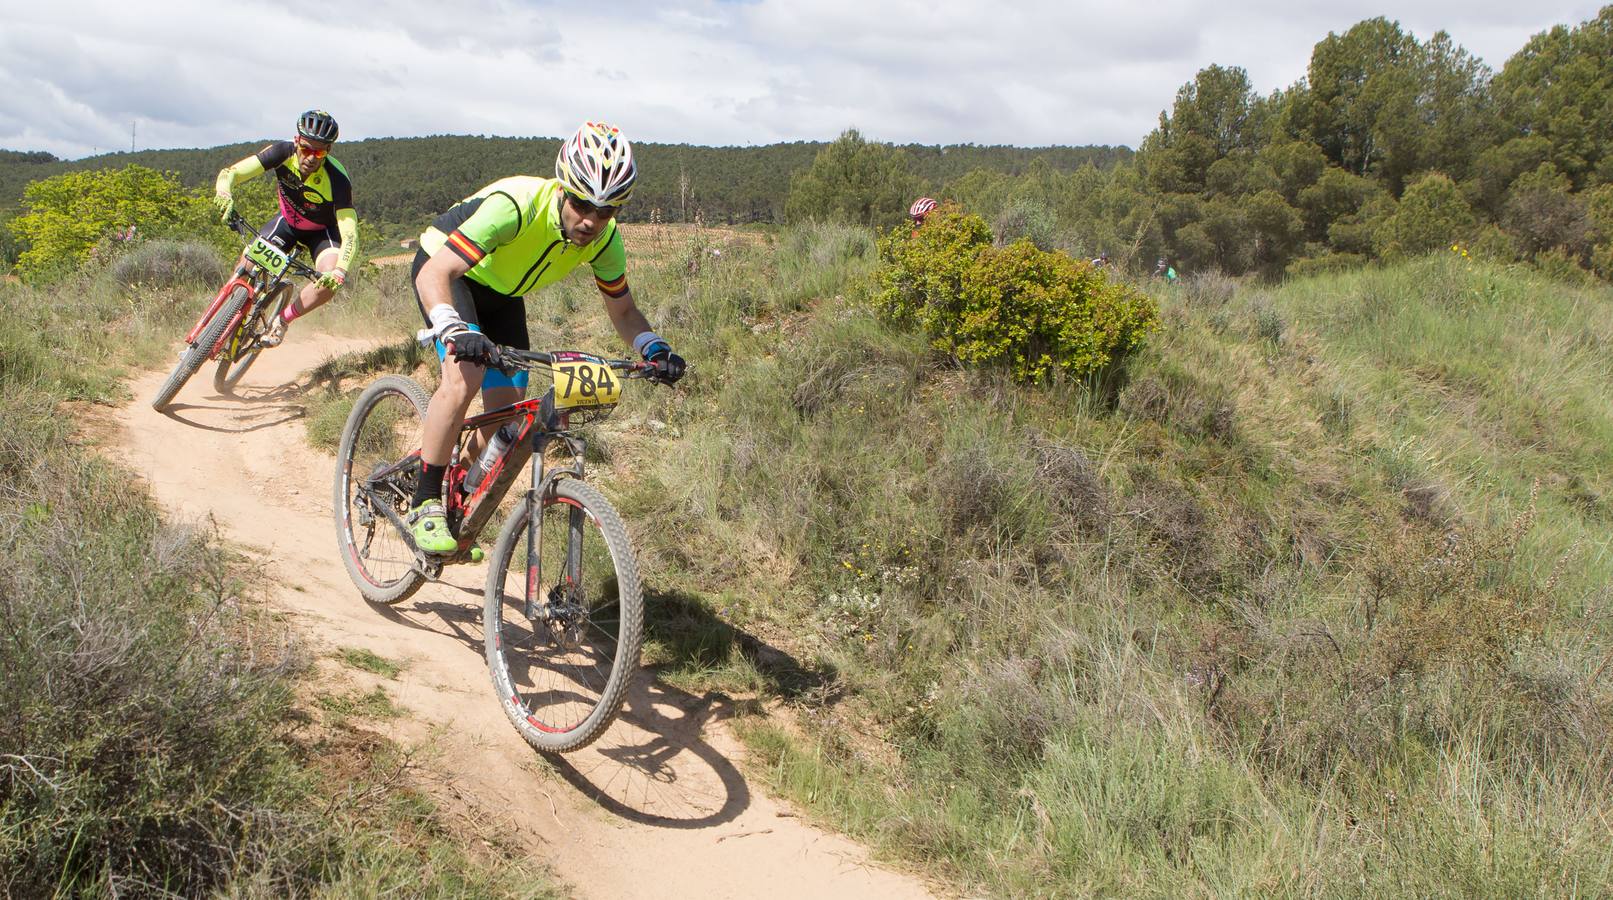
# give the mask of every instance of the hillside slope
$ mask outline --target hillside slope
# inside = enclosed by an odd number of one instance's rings
[[[677,443],[625,454],[640,479],[621,504],[639,520],[673,519],[678,529],[647,532],[646,565],[665,585],[808,658],[830,686],[789,697],[803,730],[741,722],[778,787],[873,843],[961,883],[998,893],[1265,893],[1405,895],[1613,890],[1608,753],[1613,727],[1606,523],[1613,512],[1612,294],[1450,256],[1270,288],[1207,277],[1161,293],[1166,325],[1146,351],[1106,384],[1021,388],[936,357],[918,337],[880,323],[860,300],[876,260],[866,235],[823,228],[788,234],[775,255],[734,256],[644,289],[700,374],[658,411]],[[742,670],[731,650],[711,647],[704,671]]]

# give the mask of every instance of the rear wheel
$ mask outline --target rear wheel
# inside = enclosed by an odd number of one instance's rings
[[[236,286],[205,327],[195,343],[186,348],[175,367],[158,391],[151,403],[153,409],[162,411],[219,345],[225,336],[225,332],[240,314],[248,300],[248,292],[245,286]]]
[[[619,712],[639,662],[643,621],[642,585],[624,524],[603,495],[582,481],[562,478],[534,514],[532,502],[522,502],[501,531],[492,558],[485,591],[484,626],[486,655],[498,699],[512,724],[533,747],[546,752],[568,752],[588,745],[606,730]]]
[[[355,586],[367,600],[377,603],[397,603],[415,592],[425,580],[416,565],[413,546],[400,528],[421,471],[418,451],[429,397],[417,382],[397,374],[379,378],[359,396],[345,424],[337,456],[333,500],[340,555]]]
[[[242,325],[231,338],[230,345],[222,348],[214,377],[214,388],[223,394],[232,391],[263,350],[262,346],[255,346],[243,353],[238,350],[243,345],[254,342],[282,312],[294,296],[290,284],[282,284],[277,290],[271,302],[258,305],[257,313]]]

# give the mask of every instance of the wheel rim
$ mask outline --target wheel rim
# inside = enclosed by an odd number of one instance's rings
[[[361,576],[378,587],[391,586],[410,576],[414,565],[414,553],[386,512],[405,517],[419,474],[418,457],[413,455],[420,441],[422,419],[410,397],[398,392],[386,392],[373,397],[354,433],[348,457],[344,460],[346,549]],[[400,465],[407,455],[412,460]]]
[[[545,505],[537,522],[536,545],[540,563],[531,619],[524,589],[530,573],[527,564],[527,529],[521,530],[501,578],[497,642],[507,678],[507,699],[533,729],[561,736],[581,728],[595,715],[606,695],[620,657],[621,611],[615,565],[599,523],[580,506],[569,500],[555,499]],[[582,547],[581,578],[574,582],[564,576],[567,539],[575,523]]]

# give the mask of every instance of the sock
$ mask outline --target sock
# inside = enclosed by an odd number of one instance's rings
[[[300,299],[287,304],[279,314],[284,323],[289,324],[302,314]]]
[[[417,507],[422,503],[429,501],[441,501],[442,485],[447,467],[443,465],[424,464],[422,474],[419,480],[410,504],[411,509]]]

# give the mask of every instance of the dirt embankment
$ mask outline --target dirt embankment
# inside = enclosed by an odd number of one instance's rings
[[[203,371],[182,391],[166,415],[151,411],[146,402],[165,373],[150,373],[131,384],[135,400],[117,413],[120,459],[143,474],[158,501],[178,517],[214,519],[228,537],[262,555],[274,603],[288,613],[317,653],[362,647],[405,666],[401,674],[389,681],[329,663],[320,667],[335,691],[382,685],[407,714],[388,724],[402,744],[422,748],[417,761],[430,774],[428,787],[450,808],[552,865],[584,897],[906,898],[931,896],[921,882],[871,865],[863,848],[804,822],[749,783],[739,765],[743,752],[725,724],[734,708],[722,695],[694,695],[641,675],[617,724],[594,746],[548,765],[511,729],[495,701],[482,655],[481,566],[450,568],[445,583],[429,585],[398,607],[368,606],[352,587],[338,558],[330,508],[331,459],[305,443],[300,374],[335,353],[365,345],[294,329],[286,345],[263,356],[234,396],[217,396]]]

